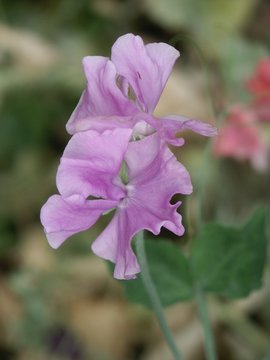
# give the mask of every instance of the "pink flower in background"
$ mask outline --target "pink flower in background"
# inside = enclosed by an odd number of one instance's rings
[[[189,194],[193,191],[189,175],[185,168],[179,162],[157,134],[150,135],[142,140],[130,143],[132,129],[115,129],[99,133],[92,130],[76,133],[69,142],[63,154],[57,173],[57,185],[60,195],[51,196],[41,210],[41,221],[44,227],[48,241],[53,248],[58,248],[67,238],[92,226],[100,216],[110,210],[115,208],[115,213],[110,223],[92,244],[94,253],[115,263],[114,276],[119,279],[128,279],[135,278],[140,269],[135,255],[131,246],[131,241],[134,235],[145,228],[155,234],[159,233],[162,225],[179,236],[184,233],[181,217],[177,212],[180,202],[173,205],[169,202],[175,193]],[[123,163],[126,167],[128,181],[122,181],[120,174]]]
[[[81,131],[92,129],[101,132],[105,129],[124,128],[133,129],[133,135],[140,134],[147,135],[152,133],[156,130],[163,139],[175,145],[182,145],[184,141],[175,137],[178,132],[186,129],[190,129],[202,135],[209,136],[216,135],[216,129],[209,124],[196,120],[174,115],[159,119],[153,116],[153,112],[158,102],[176,60],[180,54],[175,48],[164,43],[152,43],[145,46],[141,37],[131,34],[127,34],[118,38],[112,48],[111,59],[99,56],[88,56],[83,59],[83,67],[87,81],[87,85],[76,108],[67,123],[67,131],[71,134]]]
[[[257,115],[257,119],[265,122],[270,121],[270,94],[268,95],[266,95],[256,98],[253,105]]]
[[[240,161],[249,160],[254,168],[259,171],[265,171],[268,165],[268,150],[263,138],[261,131],[256,122],[256,113],[251,109],[238,105],[231,108],[225,123],[223,127],[219,130],[219,134],[216,138],[213,145],[213,151],[216,156],[223,157],[230,157]]]
[[[255,98],[253,104],[255,110],[257,114],[258,119],[264,121],[270,121],[270,59],[262,59],[258,64],[255,73],[252,78],[248,81],[247,86],[249,90]]]
[[[270,91],[270,59],[264,59],[260,60],[257,66],[255,73],[251,79],[249,80],[247,85],[249,90],[255,95],[260,95]]]

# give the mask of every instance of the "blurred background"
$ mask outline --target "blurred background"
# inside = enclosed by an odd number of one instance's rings
[[[103,360],[167,360],[171,359],[157,324],[150,311],[127,302],[120,284],[113,280],[104,262],[91,254],[90,245],[104,225],[103,219],[91,230],[75,236],[56,251],[49,247],[39,220],[40,209],[50,195],[56,192],[55,176],[60,157],[69,138],[64,127],[78,100],[85,85],[81,62],[84,55],[110,55],[110,47],[119,35],[129,32],[141,35],[145,42],[167,42],[176,47],[181,53],[155,114],[182,114],[217,124],[221,133],[214,142],[186,132],[186,147],[177,150],[177,155],[191,173],[195,192],[184,204],[191,228],[191,233],[196,231],[197,207],[201,206],[203,219],[232,224],[244,220],[255,206],[270,203],[270,164],[269,157],[270,133],[270,0],[46,0],[0,0],[0,278],[0,360],[86,359]],[[268,262],[264,287],[244,300],[223,303],[210,308],[221,360],[261,360],[270,350],[270,291]],[[203,360],[203,341],[194,303],[184,303],[167,308],[166,313],[177,342],[182,348],[187,360]],[[180,240],[171,236],[171,240],[184,242],[185,238]]]

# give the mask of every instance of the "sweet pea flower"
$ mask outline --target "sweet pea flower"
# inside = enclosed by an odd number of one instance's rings
[[[264,121],[270,121],[270,59],[266,58],[261,60],[260,60],[256,68],[255,74],[251,78],[247,83],[248,90],[251,92],[254,97],[253,105],[257,115],[258,119]]]
[[[92,129],[100,132],[106,129],[123,128],[133,129],[133,135],[147,135],[157,131],[162,138],[173,145],[182,145],[185,140],[176,138],[176,134],[185,129],[190,129],[204,136],[216,136],[216,129],[208,123],[180,116],[174,115],[159,119],[154,116],[153,112],[158,102],[176,60],[181,54],[173,47],[164,43],[152,43],[144,45],[142,38],[129,33],[118,38],[112,47],[111,58],[99,56],[88,56],[83,59],[83,68],[87,81],[87,85],[78,103],[67,124],[67,131],[71,134],[81,131]]]
[[[131,246],[131,241],[135,234],[144,229],[148,230],[157,235],[163,226],[178,235],[182,235],[184,230],[181,220],[181,215],[177,212],[180,202],[171,205],[170,200],[174,194],[190,194],[192,190],[190,176],[182,164],[178,162],[176,158],[160,138],[157,133],[150,135],[139,141],[130,141],[132,136],[132,129],[124,129],[118,128],[100,133],[92,130],[76,133],[70,140],[64,152],[58,169],[56,181],[59,193],[50,197],[41,210],[41,220],[49,243],[53,248],[57,248],[68,238],[72,235],[90,228],[98,219],[101,215],[115,208],[115,213],[110,223],[92,244],[92,250],[96,255],[115,263],[114,277],[118,279],[133,279],[140,270],[136,257]],[[125,164],[127,177],[121,178],[121,170]]]
[[[264,141],[261,130],[256,122],[256,113],[251,109],[240,105],[236,105],[230,109],[226,122],[223,127],[219,130],[219,134],[215,139],[213,146],[214,155],[221,157],[229,157],[241,161],[248,160],[256,171],[265,171],[268,166],[268,148]]]

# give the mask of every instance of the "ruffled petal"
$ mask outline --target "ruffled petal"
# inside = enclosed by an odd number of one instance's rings
[[[75,194],[81,194],[86,198],[91,195],[108,199],[120,199],[124,194],[118,176],[126,149],[128,145],[132,130],[128,129],[116,129],[106,131],[101,134],[94,131],[88,131],[77,133],[72,137],[67,146],[62,157],[58,171],[56,180],[58,189],[61,195],[65,197]]]
[[[138,231],[143,228],[136,226],[136,220],[129,214],[129,210],[125,211],[121,209],[118,209],[111,222],[92,244],[92,251],[98,256],[104,259],[109,260],[115,263],[114,277],[117,279],[125,279],[127,280],[136,278],[136,274],[140,272],[140,267],[131,246],[131,241],[133,237]],[[136,214],[137,218],[141,216],[141,214]]]
[[[178,235],[182,235],[184,232],[181,215],[176,212],[181,202],[173,205],[170,202],[173,195],[178,193],[185,194],[189,194],[193,191],[189,175],[185,168],[180,164],[172,153],[160,139],[158,135],[154,134],[139,141],[130,143],[125,158],[127,164],[128,170],[129,183],[126,187],[127,194],[125,198],[119,202],[117,211],[111,223],[95,241],[92,245],[93,252],[103,258],[111,261],[115,263],[115,267],[114,276],[119,279],[126,279],[135,278],[137,273],[140,271],[136,258],[131,247],[131,242],[134,235],[143,230],[148,230],[157,235],[163,226]]]
[[[129,182],[129,196],[132,200],[141,207],[141,218],[151,220],[146,228],[156,234],[159,232],[162,225],[178,235],[182,235],[184,231],[181,221],[181,217],[177,212],[177,208],[180,204],[171,205],[170,201],[174,194],[188,194],[192,193],[192,186],[190,177],[188,172],[185,168],[176,158],[156,133],[140,141],[131,143],[128,148],[125,158],[128,170]],[[143,155],[147,152],[147,156]]]
[[[118,279],[125,279],[127,280],[136,278],[136,274],[140,272],[140,267],[131,246],[132,240],[137,233],[143,230],[151,231],[155,235],[159,234],[162,226],[163,226],[178,235],[183,235],[184,229],[181,223],[181,216],[176,210],[180,204],[171,205],[168,200],[165,208],[159,209],[155,207],[156,203],[150,196],[147,196],[147,200],[152,202],[152,205],[147,204],[136,201],[131,201],[127,204],[120,205],[114,217],[110,223],[92,244],[92,250],[97,256],[115,263],[114,277]],[[155,193],[154,197],[158,198],[159,194]]]
[[[118,73],[128,80],[129,83],[137,98],[142,110],[150,113],[154,110],[175,62],[180,55],[178,51],[171,46],[164,43],[153,43],[145,46],[141,37],[131,34],[127,34],[117,39],[112,48],[112,53],[111,58],[116,67]]]
[[[117,206],[117,201],[105,200],[94,200],[88,201],[79,195],[73,195],[67,198],[63,198],[59,195],[52,195],[41,209],[41,221],[49,243],[54,248],[58,248],[67,238],[76,233],[80,232],[89,228],[97,221],[101,214]]]
[[[136,190],[136,194],[135,197],[141,198],[140,194],[149,193],[149,199],[142,203],[148,203],[151,197],[156,201],[163,198],[165,202],[170,200],[173,195],[177,193],[182,194],[190,194],[192,191],[192,186],[189,174],[185,168],[176,158],[156,132],[155,133],[139,141],[131,142],[128,147],[127,151],[125,155],[125,160],[127,165],[129,181],[128,185]]]
[[[210,124],[209,123],[194,119],[190,119],[186,117],[182,116],[172,115],[165,118],[159,119],[147,114],[142,115],[141,118],[151,126],[155,128],[161,138],[165,141],[175,146],[181,146],[185,143],[183,138],[177,138],[177,134],[185,130],[191,130],[201,135],[211,137],[217,135],[217,128]]]
[[[121,90],[117,85],[117,74],[114,64],[107,58],[99,56],[88,56],[83,59],[83,64],[84,70],[87,80],[87,86],[82,95],[77,106],[71,116],[66,126],[67,130],[70,134],[74,134],[81,125],[79,124],[87,118],[91,119],[91,116],[110,116],[114,115],[119,116],[126,116],[135,114],[137,111],[135,104],[130,101],[125,96]]]

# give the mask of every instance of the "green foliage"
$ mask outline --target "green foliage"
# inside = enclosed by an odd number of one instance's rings
[[[48,87],[36,87],[27,89],[19,88],[17,92],[11,92],[6,96],[5,101],[0,111],[2,122],[0,137],[1,149],[0,162],[12,160],[13,155],[23,148],[43,148],[49,145],[52,149],[52,144],[48,144],[48,138],[54,140],[57,136],[57,131],[63,128],[71,110],[71,106],[76,101],[63,90],[60,93],[59,89],[52,89]],[[35,99],[29,106],[29,99]]]
[[[194,279],[199,282],[202,287],[205,291],[217,293],[230,298],[237,298],[247,296],[251,291],[260,287],[266,258],[266,233],[265,229],[266,223],[266,215],[264,210],[258,210],[242,228],[238,228],[228,227],[216,224],[208,224],[203,226],[202,230],[193,242],[191,252],[191,263]]]
[[[1,235],[0,248],[0,263],[1,261],[1,257],[11,253],[18,241],[16,234],[15,227],[12,223],[3,218],[3,215],[0,219],[0,231]]]
[[[188,30],[190,35],[192,35],[199,46],[203,48],[206,53],[210,55],[220,55],[221,51],[234,36],[237,31],[246,21],[255,4],[255,0],[241,0],[237,1],[229,0],[206,0],[202,1],[192,0],[147,0],[145,8],[151,17],[166,28],[174,31],[178,31],[184,29]]]
[[[15,334],[18,334],[18,346],[26,346],[29,348],[37,348],[45,346],[44,340],[49,332],[50,327],[52,326],[53,322],[49,308],[49,299],[45,299],[45,293],[49,298],[49,290],[45,291],[45,287],[48,286],[46,275],[42,278],[39,273],[25,270],[12,276],[10,280],[10,286],[16,295],[20,296],[23,311],[22,314],[18,320],[10,325],[11,328]]]
[[[254,290],[258,289],[261,285],[266,255],[266,213],[264,209],[258,209],[245,225],[240,228],[228,227],[217,224],[205,224],[198,236],[193,240],[190,257],[186,257],[177,246],[167,241],[160,241],[146,240],[146,251],[148,259],[150,273],[163,305],[167,306],[181,301],[190,300],[193,296],[193,289],[197,286],[201,287],[204,291],[221,295],[231,298],[239,298],[244,297]],[[149,300],[142,284],[141,275],[137,279],[123,282],[127,297],[132,301],[149,307]]]
[[[145,245],[148,258],[150,272],[164,307],[181,301],[192,299],[192,284],[190,271],[188,261],[177,246],[167,241],[161,240],[147,240]],[[123,283],[127,297],[132,301],[150,306],[148,296],[145,291],[142,283],[141,274],[139,274],[137,280],[125,281]]]
[[[85,30],[92,29],[95,24],[98,23],[100,29],[104,21],[102,23],[102,18],[95,13],[91,6],[91,2],[85,1],[76,1],[68,0],[54,1],[48,0],[45,4],[35,1],[28,1],[28,4],[17,0],[12,1],[12,3],[5,1],[2,2],[2,18],[5,20],[9,20],[10,23],[16,23],[16,25],[25,25],[25,22],[32,29],[41,30],[51,36],[56,36],[64,30],[68,30],[74,28],[79,28],[85,31]]]

